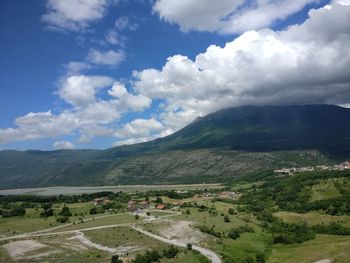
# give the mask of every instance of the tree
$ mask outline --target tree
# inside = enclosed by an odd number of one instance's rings
[[[45,210],[51,209],[53,205],[52,203],[46,203],[42,205],[42,208]]]
[[[230,238],[235,240],[236,239],[240,237],[240,233],[235,229],[230,229],[228,233],[228,237],[230,237]]]
[[[119,260],[119,256],[117,255],[113,255],[111,259],[111,263],[123,263],[123,262],[120,258]]]
[[[54,210],[52,208],[48,208],[50,209],[47,209],[40,213],[40,217],[42,217],[46,218],[52,216],[53,216],[53,214]]]
[[[60,215],[64,217],[68,217],[72,216],[72,214],[69,208],[70,207],[64,206],[59,214]]]
[[[177,256],[175,255],[177,255],[179,251],[178,248],[173,245],[171,245],[168,249],[164,249],[163,251],[163,255],[167,258],[173,258]]]
[[[98,214],[103,213],[105,212],[104,208],[100,207],[92,207],[89,212],[89,214]]]
[[[228,215],[225,215],[224,218],[224,222],[230,222],[230,219]]]
[[[56,221],[60,223],[65,223],[69,221],[69,218],[67,217],[61,216],[57,218]]]
[[[230,208],[229,207],[228,212],[230,215],[234,215],[235,212],[233,208]]]
[[[157,204],[162,204],[163,202],[162,198],[158,196],[155,201]]]

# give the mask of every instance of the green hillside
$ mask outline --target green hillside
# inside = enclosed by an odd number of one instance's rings
[[[350,109],[329,105],[307,105],[303,106],[275,107],[271,106],[247,106],[225,109],[200,118],[172,135],[149,142],[127,146],[123,146],[102,150],[18,151],[0,151],[0,188],[6,188],[64,185],[83,185],[169,183],[186,183],[223,182],[236,178],[287,166],[299,166],[334,163],[350,157]]]

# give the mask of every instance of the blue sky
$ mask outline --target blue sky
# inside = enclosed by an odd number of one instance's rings
[[[291,1],[241,0],[221,0],[214,6],[210,0],[156,0],[152,1],[132,0],[44,0],[40,1],[4,0],[0,2],[0,28],[2,36],[0,44],[0,149],[18,149],[103,148],[145,141],[170,134],[186,125],[197,117],[225,107],[253,104],[259,105],[272,104],[332,103],[342,105],[349,105],[349,69],[343,69],[350,63],[338,53],[347,51],[349,17],[349,5],[347,0],[333,2],[308,0]],[[335,19],[342,16],[344,21],[334,23]]]

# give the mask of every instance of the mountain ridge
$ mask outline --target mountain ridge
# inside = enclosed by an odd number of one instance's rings
[[[119,146],[103,150],[84,149],[80,150],[66,150],[44,151],[32,150],[22,151],[6,150],[0,151],[0,188],[10,188],[26,186],[87,185],[142,183],[191,182],[196,183],[201,181],[201,175],[205,175],[216,179],[212,182],[222,182],[237,177],[278,168],[282,165],[301,165],[330,163],[350,157],[350,120],[350,109],[332,105],[299,105],[297,106],[242,106],[220,110],[197,119],[187,126],[171,135],[148,142],[132,145]],[[225,168],[224,163],[229,167],[230,159],[236,166],[229,169]],[[297,156],[307,156],[309,163],[305,162]],[[249,168],[249,158],[257,163]],[[212,172],[208,174],[200,167],[205,167]],[[207,166],[206,161],[212,163],[212,167]],[[226,161],[214,163],[216,159]]]

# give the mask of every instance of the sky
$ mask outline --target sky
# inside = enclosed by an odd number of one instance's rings
[[[284,105],[325,103],[350,107],[350,0],[217,0],[183,0],[1,0],[0,8],[0,149],[38,149],[42,150],[65,149],[103,149],[116,146],[147,141],[174,133],[199,117],[223,108],[245,105]]]

